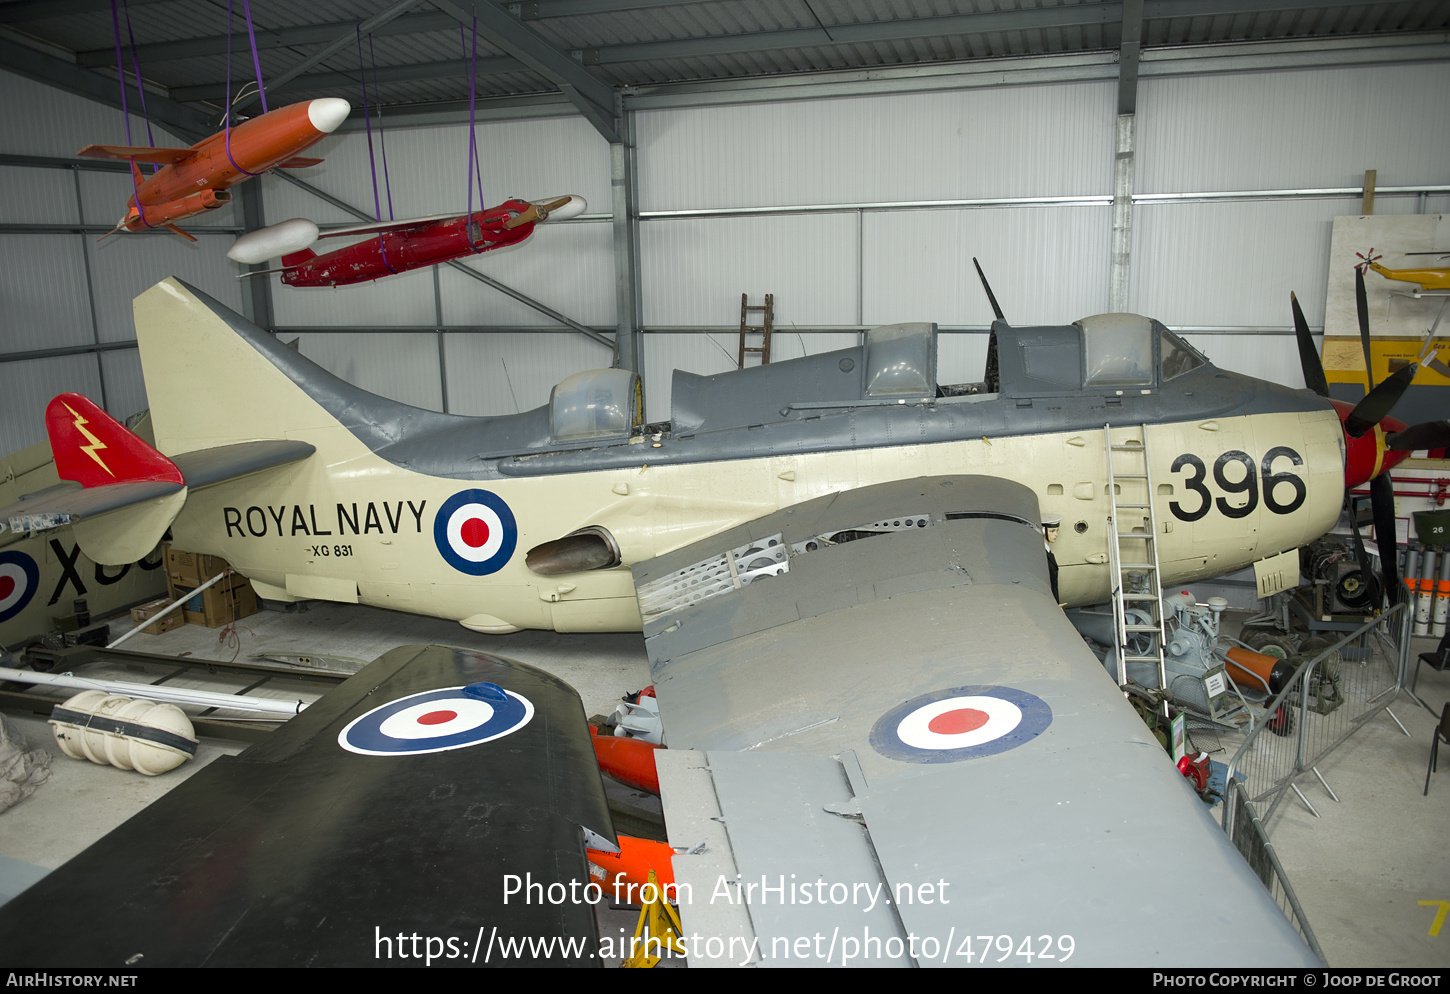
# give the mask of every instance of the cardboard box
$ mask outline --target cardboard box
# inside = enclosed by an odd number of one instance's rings
[[[165,567],[169,582],[183,587],[193,588],[199,586],[229,567],[229,563],[221,557],[185,551],[175,548],[168,543],[165,547],[164,555]]]
[[[159,620],[144,628],[142,632],[149,635],[159,635],[182,626],[186,622],[180,607]],[[134,625],[150,619],[171,602],[172,598],[159,598],[131,609],[130,615]]]
[[[256,613],[258,609],[257,600],[249,582],[239,576],[240,584],[230,585],[224,582],[197,593],[182,606],[185,623],[214,628],[223,626]],[[176,597],[184,596],[189,588],[177,587]]]
[[[167,595],[169,600],[176,600],[188,592],[202,585],[205,581],[190,580],[183,583],[180,583],[167,576]],[[233,573],[215,584],[212,589],[234,589],[245,585],[249,587],[249,582],[246,577],[240,574]]]

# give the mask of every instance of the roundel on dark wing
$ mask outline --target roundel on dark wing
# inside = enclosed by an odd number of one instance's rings
[[[1004,686],[970,686],[940,690],[908,700],[883,714],[873,727],[869,738],[874,749],[885,757],[911,763],[947,763],[1000,754],[1022,745],[1041,734],[1052,722],[1052,711],[1044,700],[1024,691]]]
[[[339,746],[349,751],[370,756],[400,756],[438,752],[469,747],[504,737],[524,727],[532,718],[535,709],[528,699],[491,683],[483,682],[461,687],[446,688],[409,695],[373,709],[349,723],[338,735]]]

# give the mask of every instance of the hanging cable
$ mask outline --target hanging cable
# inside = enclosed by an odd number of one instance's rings
[[[252,172],[240,166],[232,154],[230,141],[232,128],[230,122],[233,104],[230,88],[230,76],[232,64],[231,47],[233,16],[232,0],[228,0],[226,33],[227,32],[226,80],[225,89],[224,145],[227,157],[232,166],[247,176],[257,176],[262,174]],[[248,5],[246,15],[249,36],[252,40],[254,63],[256,62],[256,49]],[[262,89],[260,70],[258,63],[257,68],[257,85],[265,113],[266,104],[265,95]],[[249,0],[243,0],[245,6]]]
[[[258,89],[258,93],[264,114],[268,112],[268,108],[259,60],[259,51],[255,39],[253,24],[250,12],[250,0],[243,0],[244,12]]]
[[[459,26],[461,43],[470,61],[469,128],[469,151],[465,166],[468,201],[465,229],[469,244],[475,253],[483,252],[478,243],[482,240],[482,227],[474,223],[472,207],[475,178],[481,211],[484,207],[483,192],[477,146],[475,109],[476,105],[476,74],[477,18],[475,13],[472,24],[472,50],[463,35],[463,25]],[[476,229],[478,233],[477,240],[474,235]]]
[[[360,28],[355,28],[359,60],[359,66],[362,85],[364,116],[375,205],[375,217],[381,221],[381,212],[376,163],[374,156],[367,83],[366,68],[362,55],[361,37]],[[380,255],[384,265],[390,274],[396,274],[397,270],[392,267],[387,257],[384,233],[379,232],[377,236]]]
[[[131,126],[126,94],[126,83],[121,49],[119,19],[115,0],[111,0],[111,9],[113,21],[113,33],[123,116],[124,130],[128,147],[132,143]],[[138,214],[143,225],[148,229],[153,226],[146,222],[144,209],[140,203],[141,174],[134,157],[130,157],[130,161],[134,195]],[[138,64],[137,67],[137,85],[140,92],[144,111],[144,91],[141,87]],[[135,53],[134,38],[132,38],[133,64],[137,64]],[[150,126],[147,118],[148,138],[150,138]],[[129,31],[129,12],[127,12],[128,29]]]
[[[377,73],[375,53],[373,45],[373,35],[369,33],[369,52],[372,65],[374,102],[378,108],[379,126],[379,139],[380,153],[383,167],[384,189],[389,206],[389,220],[395,220],[395,215],[391,195],[389,173],[386,155],[386,142],[381,101],[377,96]],[[366,78],[363,85],[366,91]]]
[[[129,16],[129,5],[123,0],[123,10],[125,17],[135,80],[142,107],[143,119],[146,125],[148,145],[154,148],[155,142],[149,118],[149,111],[146,104],[145,93],[139,68],[139,59],[133,31]],[[153,164],[153,173],[160,169],[160,164]]]

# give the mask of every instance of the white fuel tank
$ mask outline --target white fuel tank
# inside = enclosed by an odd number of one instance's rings
[[[268,260],[297,252],[312,245],[319,237],[320,232],[316,224],[309,220],[301,218],[295,218],[246,233],[238,238],[227,252],[228,259],[245,264],[261,264]]]

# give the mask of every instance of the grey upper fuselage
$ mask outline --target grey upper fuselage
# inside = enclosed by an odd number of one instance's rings
[[[935,325],[899,325],[871,330],[863,345],[709,376],[675,371],[671,423],[649,437],[648,464],[697,463],[784,455],[1098,429],[1105,424],[1148,424],[1269,413],[1323,410],[1326,403],[1310,393],[1218,369],[1157,322],[1128,315],[1103,315],[1066,326],[1015,328],[1000,320],[993,324],[987,378],[983,383],[941,387],[936,380]],[[365,391],[334,376],[193,287],[197,296],[376,454],[402,468],[434,477],[475,481],[584,472],[637,464],[643,459],[632,401],[633,385],[615,391],[623,413],[614,437],[565,440],[556,428],[556,402],[514,415],[471,417],[418,409]],[[1111,368],[1119,357],[1103,346],[1102,326],[1109,334],[1143,338],[1137,372],[1116,378]],[[1175,352],[1175,375],[1165,374],[1166,351]]]

